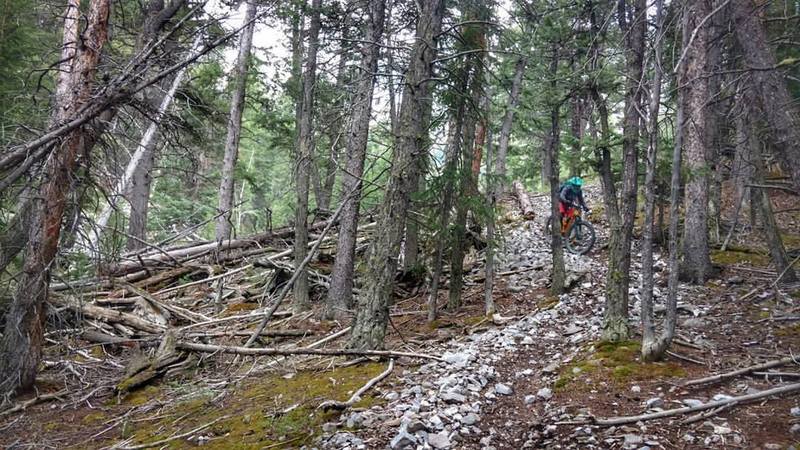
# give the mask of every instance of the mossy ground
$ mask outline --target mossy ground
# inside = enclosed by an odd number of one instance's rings
[[[247,382],[235,388],[220,401],[215,391],[183,385],[149,387],[133,393],[122,400],[125,404],[140,405],[147,401],[158,399],[167,404],[156,420],[131,421],[122,426],[121,438],[132,438],[134,443],[153,442],[219,420],[200,434],[212,437],[203,447],[216,449],[295,448],[312,442],[322,424],[335,418],[339,413],[318,411],[319,404],[328,399],[345,401],[360,387],[385,369],[384,363],[370,363],[321,372],[298,372],[289,377],[270,375],[258,381]],[[368,407],[380,402],[378,398],[367,395],[353,407]],[[185,440],[176,440],[165,448],[183,448],[188,444]],[[168,399],[177,395],[178,401]]]
[[[718,250],[712,250],[711,257],[713,263],[723,265],[734,265],[738,264],[745,265],[750,265],[764,267],[768,266],[770,263],[769,255],[764,251],[753,249],[735,248],[730,248],[724,251]]]
[[[639,342],[631,341],[616,342],[599,342],[587,351],[585,358],[575,361],[564,368],[554,385],[554,390],[574,389],[574,382],[583,377],[597,377],[617,383],[623,384],[633,381],[659,380],[664,378],[683,377],[687,372],[678,364],[661,362],[649,363],[641,363],[640,356],[641,347]]]

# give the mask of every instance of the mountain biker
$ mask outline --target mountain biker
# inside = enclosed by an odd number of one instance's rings
[[[587,213],[591,211],[586,205],[583,197],[582,188],[584,182],[581,177],[572,177],[567,180],[561,185],[559,193],[559,208],[562,219],[562,234],[567,223],[566,219],[571,217],[575,208],[581,208]]]

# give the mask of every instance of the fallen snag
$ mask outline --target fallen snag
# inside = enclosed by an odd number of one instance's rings
[[[682,385],[686,387],[721,381],[741,375],[745,375],[757,371],[783,366],[797,361],[794,357],[790,356],[779,360],[775,360],[725,373],[688,381]]]
[[[752,394],[729,398],[722,400],[714,401],[691,407],[687,407],[634,416],[613,417],[605,419],[601,418],[595,418],[587,422],[599,426],[615,426],[669,417],[718,408],[729,405],[732,406],[755,400],[777,395],[792,393],[800,390],[800,383],[795,383]]]
[[[402,357],[428,359],[439,361],[444,361],[439,357],[421,353],[375,350],[335,349],[293,348],[253,348],[238,346],[227,346],[204,344],[185,342],[177,342],[176,348],[184,350],[211,353],[227,353],[253,356],[276,355],[312,355],[335,356],[372,356],[392,358],[397,358]]]

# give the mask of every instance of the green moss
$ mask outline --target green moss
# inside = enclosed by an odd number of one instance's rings
[[[800,248],[800,235],[783,232],[782,231],[781,236],[783,243],[787,250],[791,249]]]
[[[106,414],[102,412],[94,412],[96,413],[87,414],[81,421],[85,424],[94,424],[102,421],[106,419]]]
[[[770,261],[768,255],[756,252],[752,250],[737,250],[729,249],[725,251],[715,250],[711,251],[711,258],[713,263],[723,265],[748,264],[765,267],[769,265]]]
[[[537,301],[537,306],[540,310],[544,310],[551,309],[559,303],[559,298],[555,295],[547,295]]]
[[[588,352],[585,358],[576,361],[565,367],[554,385],[554,390],[561,391],[567,388],[575,389],[572,382],[582,377],[590,377],[597,376],[620,383],[626,383],[633,380],[650,380],[685,376],[686,372],[681,366],[673,363],[641,363],[640,358],[640,343],[633,341],[611,342],[602,341],[594,345],[593,351]]]
[[[775,333],[776,335],[786,337],[796,336],[800,336],[800,324],[790,325],[791,326],[780,327]]]
[[[373,363],[342,368],[324,372],[299,372],[288,378],[275,375],[242,385],[229,395],[223,405],[211,402],[213,392],[178,403],[171,408],[169,417],[152,423],[140,424],[135,431],[135,442],[151,442],[167,436],[200,426],[224,417],[206,431],[213,438],[203,446],[212,449],[254,449],[272,445],[276,448],[294,448],[311,443],[323,424],[336,418],[338,411],[325,412],[316,409],[322,401],[329,399],[342,401],[348,399],[356,390],[385,369],[385,364]],[[368,408],[380,402],[379,398],[367,395],[353,407]],[[177,431],[174,424],[175,417],[185,417]],[[175,441],[168,448],[179,448],[185,446],[185,442]]]
[[[154,399],[159,397],[162,392],[160,387],[154,385],[150,385],[138,390],[136,390],[121,398],[122,403],[132,406],[140,406]]]

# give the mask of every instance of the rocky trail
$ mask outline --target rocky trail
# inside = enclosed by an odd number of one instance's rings
[[[744,244],[714,256],[724,268],[722,277],[703,286],[680,285],[678,338],[666,362],[641,364],[637,339],[617,344],[599,342],[604,300],[606,235],[600,211],[589,217],[599,232],[595,249],[586,256],[566,255],[570,290],[557,298],[549,295],[549,244],[542,231],[547,215],[542,202],[534,200],[535,220],[524,219],[511,207],[501,219],[502,247],[498,252],[496,298],[498,313],[490,318],[482,316],[482,254],[472,251],[464,309],[428,325],[424,318],[425,293],[409,288],[411,296],[395,304],[387,348],[439,356],[441,360],[400,357],[390,363],[360,358],[353,362],[322,355],[283,357],[199,356],[190,375],[172,370],[128,394],[113,388],[138,350],[115,350],[95,344],[71,350],[68,362],[52,363],[49,383],[41,386],[49,402],[38,404],[35,397],[19,411],[0,416],[0,446],[7,448],[179,448],[201,446],[209,448],[430,449],[613,448],[789,448],[800,438],[800,401],[792,395],[766,397],[657,420],[634,421],[616,426],[597,425],[597,419],[644,414],[725,401],[795,383],[800,377],[793,362],[712,383],[684,387],[686,381],[789,356],[800,345],[800,286],[770,287],[777,274],[766,268],[768,259]],[[347,330],[344,324],[317,322],[309,315],[281,319],[288,330],[306,329],[294,346],[332,346]],[[667,293],[663,258],[656,253],[656,311]],[[638,273],[632,273],[631,328],[639,330]],[[599,206],[599,190],[590,187],[586,200]],[[274,330],[277,341],[293,334]],[[359,396],[352,395],[366,384],[370,387]]]

